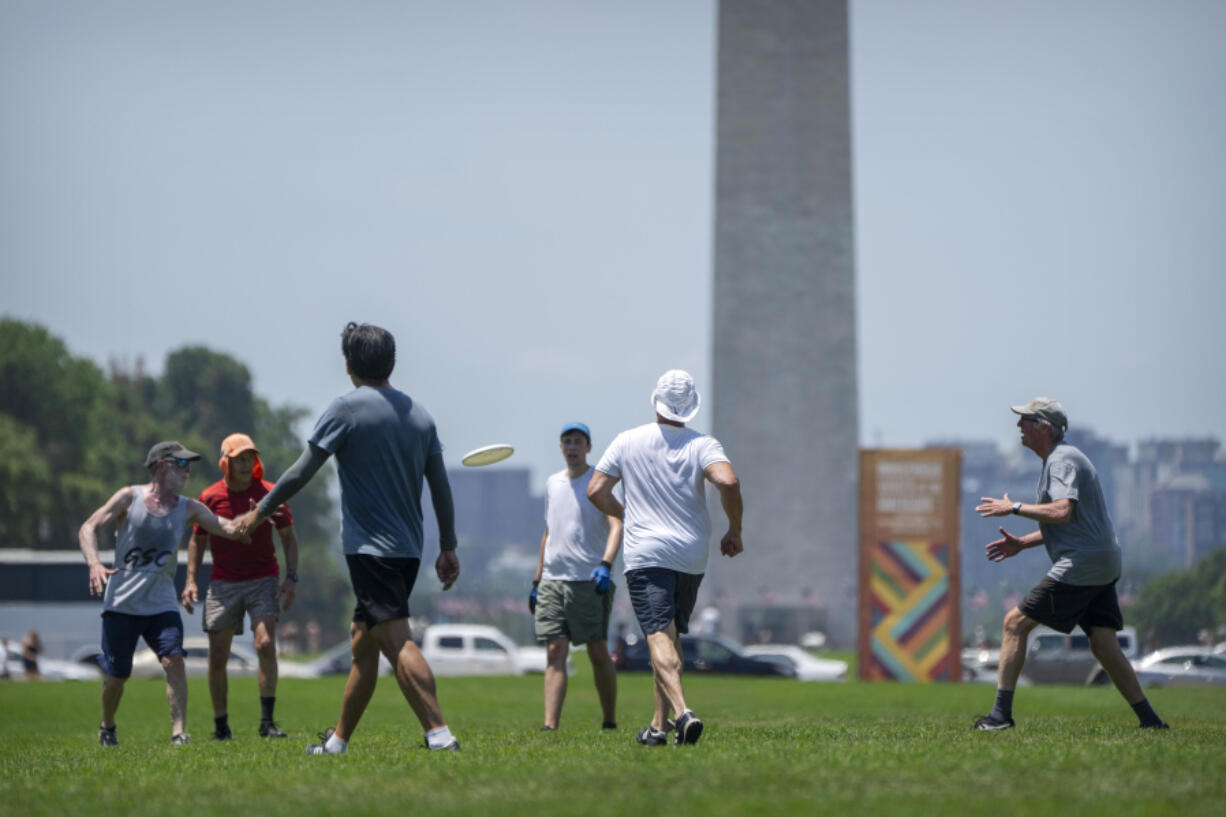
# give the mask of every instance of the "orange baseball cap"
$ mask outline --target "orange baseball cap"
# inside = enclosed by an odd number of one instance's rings
[[[255,457],[252,473],[254,479],[262,479],[264,471],[259,455],[259,451],[251,437],[242,433],[235,433],[226,437],[221,444],[221,458],[218,465],[224,476],[229,477],[229,458],[247,451],[254,451]]]

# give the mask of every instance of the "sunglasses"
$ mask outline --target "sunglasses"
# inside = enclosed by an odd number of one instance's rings
[[[191,461],[187,459],[175,457],[177,458],[166,458],[165,461],[174,463],[179,468],[185,470],[190,470]]]

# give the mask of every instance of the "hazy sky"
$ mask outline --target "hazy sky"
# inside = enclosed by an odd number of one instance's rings
[[[652,419],[647,396],[659,372],[681,366],[710,384],[713,155],[716,13],[713,2],[68,2],[0,0],[0,314],[41,322],[77,353],[159,369],[168,350],[196,342],[230,353],[250,366],[258,394],[317,413],[348,387],[337,339],[346,320],[375,322],[395,332],[401,355],[392,383],[417,396],[435,415],[451,461],[478,444],[509,441],[540,479],[561,465],[555,437],[563,422],[582,418],[594,428],[597,455],[616,431]],[[1220,358],[1226,342],[1226,2],[901,2],[851,3],[861,439],[867,444],[909,446],[938,436],[1014,440],[1008,405],[1042,393],[1064,400],[1074,425],[1087,424],[1124,443],[1152,435],[1226,435],[1226,391]],[[694,425],[710,429],[709,410]]]

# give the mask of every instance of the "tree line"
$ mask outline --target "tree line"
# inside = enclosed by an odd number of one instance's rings
[[[232,357],[201,346],[186,346],[168,353],[160,376],[149,375],[139,361],[129,369],[113,362],[105,373],[93,360],[72,355],[64,343],[42,326],[5,317],[0,320],[0,548],[76,549],[78,527],[121,486],[148,481],[143,464],[148,449],[157,441],[173,439],[202,454],[183,493],[192,497],[221,477],[217,463],[221,439],[233,432],[249,433],[259,446],[268,481],[274,481],[301,453],[303,441],[293,427],[307,415],[306,408],[274,405],[253,393],[248,367]],[[287,618],[304,622],[315,617],[331,636],[343,627],[349,598],[349,587],[337,563],[337,522],[334,504],[327,489],[335,469],[328,465],[328,478],[315,478],[290,502],[300,548],[303,580],[295,607]],[[113,529],[98,541],[102,549],[113,547]]]

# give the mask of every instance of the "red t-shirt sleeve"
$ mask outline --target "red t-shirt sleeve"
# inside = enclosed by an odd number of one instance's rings
[[[216,488],[219,483],[215,483],[202,491],[198,498],[198,500],[216,514]],[[193,534],[199,534],[208,533],[197,522],[194,526]]]

